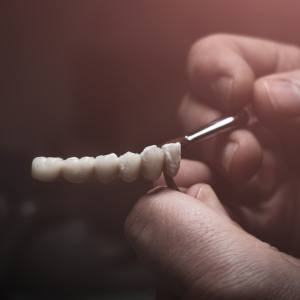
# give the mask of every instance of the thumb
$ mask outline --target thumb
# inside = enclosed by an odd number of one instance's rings
[[[287,295],[283,293],[296,292],[299,271],[295,265],[290,263],[286,256],[276,251],[268,245],[256,239],[242,230],[241,228],[231,221],[213,191],[208,185],[199,184],[194,186],[185,194],[167,189],[161,189],[140,199],[130,214],[126,222],[126,233],[130,242],[140,258],[165,284],[166,288],[176,295],[185,299],[197,299],[200,295],[206,299],[216,298],[247,299],[257,298],[262,299],[278,299]]]

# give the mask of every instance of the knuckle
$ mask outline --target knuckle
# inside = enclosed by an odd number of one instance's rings
[[[228,46],[232,40],[232,36],[228,34],[222,33],[214,34],[202,38],[195,42],[192,46],[189,53],[188,58],[188,72],[191,79],[198,81],[204,77],[206,78],[212,72],[214,72],[214,68],[212,68],[212,63],[218,58],[218,54],[221,48]]]

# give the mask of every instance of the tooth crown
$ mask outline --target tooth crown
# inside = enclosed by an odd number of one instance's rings
[[[181,155],[181,144],[179,143],[173,143],[169,144],[166,144],[162,146],[165,156],[164,167],[165,171],[169,176],[174,177],[177,173],[179,169],[180,165]]]
[[[87,180],[91,175],[93,171],[94,165],[94,160],[96,160],[92,157],[84,157],[82,158],[72,157],[67,159],[63,162],[62,169],[62,174],[64,178],[68,181],[72,183],[81,183],[87,181]]]
[[[119,159],[116,154],[112,153],[112,154],[105,155],[101,155],[97,157],[96,156],[94,168],[97,179],[102,183],[107,184],[111,182],[118,176],[119,170]]]
[[[121,156],[120,157],[120,162],[119,167],[120,165],[120,171],[119,175],[122,180],[129,183],[134,181],[138,178],[140,174],[141,164],[141,155],[130,152],[128,152]]]
[[[90,178],[94,176],[103,184],[107,184],[113,181],[118,177],[125,182],[133,182],[142,176],[146,179],[153,181],[159,178],[163,171],[173,178],[177,173],[180,167],[181,155],[181,143],[164,144],[161,149],[155,145],[146,147],[141,154],[128,152],[119,157],[115,154],[101,155],[97,157],[84,157],[80,158],[74,157],[68,158],[64,160],[60,158],[44,157],[38,157],[33,160],[32,165],[32,177],[38,180],[46,182],[53,181],[61,177],[72,183],[81,183],[86,181]]]
[[[144,178],[152,181],[157,180],[160,176],[162,172],[165,157],[164,152],[162,149],[154,145],[152,146],[146,147],[141,154],[142,164],[142,171]]]
[[[38,180],[46,182],[50,182],[54,180],[59,176],[62,168],[63,162],[64,161],[60,158],[53,158],[37,157],[33,160],[32,165],[32,177]]]

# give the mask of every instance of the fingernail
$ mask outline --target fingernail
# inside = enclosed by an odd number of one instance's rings
[[[225,147],[222,154],[222,158],[221,163],[226,173],[229,173],[231,168],[232,161],[236,152],[238,148],[238,143],[231,141]]]
[[[213,95],[217,101],[221,103],[225,109],[229,109],[230,107],[230,98],[232,94],[233,84],[234,80],[230,77],[221,77],[216,81],[212,83],[211,84],[211,88]]]
[[[201,193],[202,185],[200,184],[196,184],[194,185],[188,189],[188,195],[191,195],[189,196],[196,198],[197,200],[200,193]]]
[[[270,101],[275,111],[279,113],[291,117],[300,115],[300,82],[290,80],[286,79],[274,79],[263,82],[268,95]]]

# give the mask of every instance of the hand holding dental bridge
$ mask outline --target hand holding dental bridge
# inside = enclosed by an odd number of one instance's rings
[[[300,113],[300,51],[297,47],[264,40],[221,34],[202,39],[193,46],[189,55],[188,68],[190,91],[184,99],[179,110],[179,117],[185,132],[189,132],[225,114],[235,114],[247,106],[253,114],[247,129],[240,129],[192,147],[187,160],[182,160],[181,167],[176,179],[177,184],[183,188],[184,193],[162,188],[150,192],[139,200],[128,217],[126,224],[127,237],[141,260],[158,277],[159,287],[158,299],[298,299],[300,294],[300,193],[299,189],[300,161],[299,117]],[[157,185],[165,185],[160,180]]]
[[[175,181],[182,189],[182,193],[162,187],[151,191],[137,202],[127,219],[126,232],[129,241],[139,257],[160,280],[158,299],[298,299],[300,294],[300,230],[300,193],[299,189],[300,157],[300,141],[298,137],[300,108],[300,51],[297,47],[268,41],[229,35],[214,35],[201,40],[194,45],[189,55],[188,68],[190,90],[183,100],[179,109],[179,119],[186,134],[224,115],[235,115],[247,107],[251,112],[251,118],[247,129],[238,129],[192,147],[182,161]],[[52,181],[61,174],[70,182],[83,182],[93,172],[102,183],[110,182],[129,160],[141,168],[139,173],[150,180],[156,180],[169,163],[157,146],[155,160],[159,165],[156,171],[147,176],[141,158],[131,152],[122,158],[112,154],[106,157],[62,160],[58,158],[38,158],[33,165],[34,177],[46,181]],[[131,168],[132,173],[120,175],[122,180],[134,181],[138,176],[135,168]],[[156,185],[165,185],[162,179],[158,179]],[[179,162],[177,166],[171,176],[177,175]],[[97,158],[100,166],[97,174]]]

